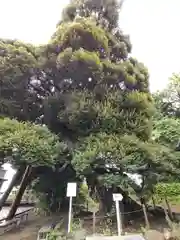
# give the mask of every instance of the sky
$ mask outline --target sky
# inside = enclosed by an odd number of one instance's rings
[[[4,171],[5,169],[6,171],[4,178],[6,179],[2,185],[0,189],[0,197],[1,199],[2,195],[6,190],[11,182],[13,177],[16,172],[17,171],[13,169],[11,165],[12,164],[7,163],[3,164]]]
[[[120,26],[124,31],[124,32],[129,34],[133,45],[132,55],[142,62],[148,67],[150,74],[150,85],[152,91],[159,90],[165,87],[169,78],[173,72],[179,72],[180,70],[179,62],[180,48],[180,32],[177,30],[178,22],[180,22],[180,16],[179,12],[180,6],[180,0],[125,0],[124,6],[120,16]],[[24,41],[36,44],[46,43],[54,31],[56,24],[60,18],[62,9],[68,2],[68,0],[1,0],[0,29],[0,37],[9,38],[17,38]]]

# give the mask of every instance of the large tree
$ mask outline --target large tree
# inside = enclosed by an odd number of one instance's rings
[[[136,60],[130,57],[131,46],[128,37],[124,36],[121,31],[117,26],[118,23],[114,24],[114,28],[108,26],[104,29],[94,14],[84,6],[83,2],[72,1],[73,6],[76,6],[75,17],[70,21],[63,21],[58,25],[55,33],[47,46],[41,49],[41,56],[42,66],[51,84],[52,81],[54,85],[52,97],[45,100],[45,118],[52,127],[58,126],[69,131],[71,136],[88,135],[90,132],[105,131],[120,133],[133,133],[144,140],[148,140],[151,130],[151,118],[153,106],[148,84],[148,72],[144,65]],[[103,9],[109,11],[109,3],[113,2],[111,12],[116,12],[118,7],[116,1],[102,1],[101,9],[97,8],[100,16]],[[80,17],[84,7],[89,13],[88,17]],[[88,4],[94,4],[94,1],[88,1]],[[64,10],[68,14],[67,10],[71,5]],[[80,8],[83,3],[83,9]],[[108,21],[108,18],[104,20]]]
[[[149,75],[146,67],[131,56],[131,44],[128,36],[124,35],[119,26],[119,14],[122,5],[115,0],[104,0],[100,1],[90,0],[72,0],[68,6],[64,9],[61,21],[57,25],[56,31],[50,39],[49,43],[36,49],[21,43],[16,46],[16,42],[2,41],[7,56],[2,54],[2,69],[7,66],[8,71],[2,70],[3,85],[2,100],[10,106],[18,105],[17,112],[1,110],[2,114],[22,120],[28,120],[46,124],[49,129],[64,140],[73,153],[69,158],[70,167],[75,169],[79,177],[86,177],[90,188],[98,193],[100,199],[112,199],[111,192],[117,189],[127,195],[123,188],[125,184],[133,188],[136,193],[143,196],[147,189],[151,190],[158,176],[177,175],[176,167],[169,162],[170,151],[166,147],[150,141],[152,126],[152,117],[154,110],[153,101],[149,89]],[[141,187],[127,178],[127,171],[133,173],[140,173],[143,177]],[[49,185],[49,191],[38,182],[36,186],[42,193],[44,188],[51,195],[58,192]],[[7,88],[9,92],[6,96],[6,83],[15,83],[15,88],[11,89],[11,84]],[[14,65],[18,74],[11,74]],[[7,96],[11,94],[12,98],[12,105]],[[104,203],[110,210],[112,202],[108,204]],[[44,177],[42,173],[39,179],[43,181]],[[48,172],[49,176],[53,173]],[[6,63],[4,67],[3,61]]]
[[[145,66],[130,56],[131,46],[128,36],[124,35],[119,27],[118,18],[120,9],[117,1],[113,0],[95,1],[91,0],[85,1],[81,1],[73,1],[64,9],[62,18],[57,27],[56,31],[47,45],[40,48],[40,63],[49,86],[47,90],[47,97],[44,98],[44,121],[51,130],[59,134],[67,139],[69,144],[74,150],[72,165],[80,176],[86,177],[90,187],[98,190],[101,199],[108,199],[108,188],[115,189],[122,186],[127,178],[124,172],[129,171],[144,174],[146,182],[143,186],[153,185],[152,176],[154,170],[154,177],[158,174],[169,172],[173,173],[174,169],[169,167],[168,156],[166,159],[167,165],[164,169],[160,160],[162,155],[158,153],[159,145],[153,146],[153,144],[146,142],[151,138],[152,123],[151,119],[154,111],[153,102],[149,89],[149,75]],[[141,187],[136,186],[136,192],[142,192]],[[118,175],[114,176],[114,166],[119,173]],[[161,152],[165,155],[167,150],[163,149]],[[131,181],[127,181],[132,187]],[[103,182],[99,180],[103,178]]]

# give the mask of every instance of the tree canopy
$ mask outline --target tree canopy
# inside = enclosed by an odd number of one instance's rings
[[[167,87],[164,89],[155,93],[153,97],[154,97],[155,101],[155,104],[158,111],[161,115],[166,116],[172,117],[173,116],[177,118],[179,118],[180,115],[179,110],[180,94],[179,96],[180,90],[180,75],[174,73],[170,79],[169,79]]]
[[[45,120],[49,127],[53,126],[66,130],[65,133],[75,137],[86,136],[92,132],[113,132],[118,134],[133,133],[143,140],[148,140],[151,130],[151,118],[153,111],[153,102],[149,91],[148,72],[144,65],[129,55],[131,49],[129,45],[129,41],[125,41],[122,33],[117,27],[117,33],[113,34],[115,29],[104,29],[102,25],[89,9],[89,16],[81,16],[81,9],[73,19],[69,20],[62,20],[58,26],[55,33],[47,46],[42,47],[40,60],[43,69],[49,81],[53,87],[53,94],[51,93],[45,104],[46,108],[45,116]],[[94,6],[100,17],[105,10],[109,11],[109,3],[113,3],[113,7],[117,5],[117,1],[102,1],[104,11],[99,6]],[[78,8],[86,8],[86,3],[73,1],[70,3]],[[89,1],[88,6],[93,8],[94,1]],[[68,12],[69,5],[63,12]],[[117,35],[121,33],[121,36]]]
[[[18,167],[22,165],[30,165],[35,167],[40,166],[48,166],[52,167],[58,162],[59,162],[61,157],[66,150],[67,145],[66,147],[65,143],[59,141],[58,137],[53,134],[45,127],[40,126],[29,123],[28,122],[24,123],[19,122],[16,120],[10,120],[9,118],[0,119],[0,147],[1,165],[5,162],[10,160],[12,164]],[[64,160],[62,158],[62,163]]]
[[[38,66],[37,63],[38,56],[36,53],[36,49],[33,45],[24,43],[16,40],[0,39],[0,85],[1,83],[0,92],[0,114],[4,116],[11,117],[15,117],[21,120],[31,120],[34,118],[31,116],[36,114],[36,104],[33,102],[38,102],[38,96],[33,95],[31,89],[30,85],[34,78],[36,79],[36,74]]]
[[[178,94],[179,82],[180,78],[179,78],[178,74],[174,74],[169,80],[169,82],[166,88],[162,90],[155,93],[154,98],[156,109],[155,114],[153,118],[153,124],[152,139],[157,143],[166,148],[169,154],[169,162],[174,165],[177,170],[179,169],[180,156],[179,139],[180,139],[179,132],[180,121],[179,120]],[[164,198],[169,198],[169,199],[177,201],[177,199],[179,188],[179,179],[178,174],[173,179],[172,174],[168,176],[155,186],[154,191],[156,197],[157,197],[158,201]],[[164,160],[164,156],[162,159]]]
[[[1,80],[0,97],[0,114],[3,116],[45,125],[46,127],[38,126],[27,122],[23,123],[5,118],[0,121],[0,154],[5,157],[11,155],[18,158],[19,163],[27,162],[31,164],[46,165],[55,165],[56,159],[63,159],[64,150],[68,147],[68,159],[65,159],[73,173],[69,174],[67,169],[67,174],[62,175],[58,171],[59,165],[53,173],[49,168],[46,172],[49,176],[56,174],[53,180],[46,184],[45,175],[41,175],[35,186],[41,193],[45,191],[52,195],[57,193],[56,188],[52,194],[53,187],[59,180],[64,183],[70,178],[77,179],[86,177],[88,185],[92,190],[95,184],[98,190],[103,188],[105,192],[109,188],[119,188],[123,189],[124,183],[133,187],[136,192],[143,193],[148,189],[152,189],[157,180],[167,181],[168,178],[175,179],[179,174],[179,153],[173,150],[178,136],[179,120],[168,117],[177,115],[177,106],[174,101],[174,95],[178,96],[178,90],[177,85],[171,85],[174,93],[169,97],[170,91],[166,93],[165,99],[173,99],[171,106],[172,111],[164,107],[162,94],[156,94],[154,98],[157,109],[154,108],[154,101],[149,89],[149,74],[145,65],[131,56],[132,46],[129,37],[122,32],[119,21],[119,16],[123,1],[111,0],[73,0],[64,8],[61,20],[57,25],[56,30],[47,44],[37,47],[14,40],[0,40],[0,76]],[[139,173],[142,178],[142,186],[134,186],[127,176],[126,172]],[[15,156],[12,149],[17,149]],[[61,180],[64,175],[65,181]]]
[[[180,126],[180,120],[173,117],[165,117],[160,120],[154,121],[154,129],[152,135],[153,139],[161,144],[167,145],[168,146],[175,150],[176,147],[180,138],[180,134],[179,130]]]

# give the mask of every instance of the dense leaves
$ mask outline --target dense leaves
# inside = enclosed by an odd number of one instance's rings
[[[86,136],[93,132],[99,132],[103,131],[107,133],[134,134],[143,140],[149,140],[152,125],[151,122],[151,117],[153,113],[153,103],[149,91],[148,80],[149,76],[147,70],[142,63],[128,56],[130,49],[127,43],[122,44],[124,40],[122,32],[120,36],[114,33],[115,28],[102,28],[102,25],[92,12],[97,11],[102,20],[105,13],[107,19],[112,16],[111,6],[116,13],[117,1],[102,1],[102,6],[100,6],[93,1],[72,1],[70,4],[77,7],[74,18],[69,17],[58,25],[55,33],[47,46],[42,47],[40,62],[48,80],[53,86],[53,91],[44,103],[46,111],[44,115],[45,123],[54,131],[59,131],[69,137],[71,141],[80,136]],[[68,15],[70,5],[63,11]],[[83,14],[84,8],[88,11],[88,15]],[[78,14],[76,11],[79,8]],[[115,29],[119,32],[121,30]]]
[[[92,15],[96,16],[98,20],[107,20],[110,26],[117,27],[119,16],[119,11],[122,5],[123,1],[119,2],[119,3],[115,0],[108,0],[98,1],[98,2],[94,0],[74,0],[64,9],[63,16],[64,17],[62,17],[64,21],[72,21],[78,15],[82,17],[88,17]]]
[[[145,143],[139,140],[138,138],[131,135],[127,135],[119,137],[118,135],[111,135],[101,134],[89,136],[87,139],[84,139],[80,149],[76,150],[73,161],[76,171],[81,175],[90,176],[93,172],[97,172],[103,185],[108,183],[108,187],[111,182],[111,185],[116,184],[120,186],[126,182],[126,187],[128,183],[136,192],[143,192],[147,189],[153,189],[153,186],[156,181],[167,181],[168,178],[174,179],[178,179],[179,170],[176,168],[179,168],[179,161],[175,158],[173,153],[171,153],[170,149],[157,144]],[[136,174],[140,174],[142,178],[141,186],[137,186],[137,184],[133,183],[126,173]],[[118,175],[114,176],[111,173],[111,169],[114,169],[114,172]],[[103,172],[106,173],[103,178],[100,176]]]
[[[162,144],[169,146],[173,149],[175,149],[180,138],[180,120],[173,117],[164,117],[160,120],[156,120],[154,123],[154,128],[152,136],[154,140]]]
[[[155,94],[154,93],[154,97],[157,109],[159,113],[160,114],[164,116],[173,116],[177,118],[179,118],[180,114],[179,110],[180,106],[180,78],[179,74],[173,74],[171,78],[170,77],[169,82],[167,86],[164,90],[160,91]]]
[[[36,195],[40,201],[40,206],[45,210],[49,210],[52,212],[56,212],[60,210],[61,210],[62,204],[63,202],[67,201],[66,194],[67,182],[70,181],[76,182],[77,181],[75,172],[70,166],[66,164],[62,166],[62,161],[60,161],[55,165],[53,169],[51,168],[45,168],[43,167],[42,171],[38,173],[37,178],[32,182],[31,186],[36,193]]]
[[[179,173],[179,152],[174,151],[178,138],[179,121],[171,116],[178,116],[178,77],[174,75],[168,91],[155,94],[153,99],[149,90],[149,76],[147,68],[141,63],[130,55],[132,47],[128,36],[124,35],[119,26],[119,16],[123,1],[109,0],[98,1],[94,0],[72,0],[63,11],[62,18],[58,24],[55,32],[47,44],[36,48],[30,45],[16,41],[0,40],[0,114],[20,120],[28,121],[47,125],[42,127],[28,123],[23,123],[5,118],[0,120],[0,152],[2,159],[12,156],[16,165],[29,164],[36,166],[54,166],[54,170],[47,168],[40,172],[33,187],[46,202],[54,211],[58,206],[58,200],[64,196],[66,182],[70,179],[87,178],[88,185],[92,192],[96,188],[102,200],[103,192],[108,193],[107,189],[119,189],[128,190],[130,186],[137,194],[142,196],[151,191],[157,181],[173,181],[178,179]],[[141,183],[137,185],[128,173],[140,175]],[[154,114],[154,99],[156,107],[156,114]],[[62,184],[57,190],[58,182]],[[56,133],[55,137],[51,132]],[[65,162],[65,167],[61,167]]]
[[[0,114],[5,116],[16,117],[21,120],[31,120],[36,113],[37,109],[34,102],[38,101],[38,97],[32,94],[30,90],[30,84],[34,77],[36,79],[37,65],[37,61],[38,57],[36,53],[35,47],[29,44],[25,44],[21,42],[14,40],[6,40],[0,39]]]
[[[180,183],[175,182],[173,183],[163,183],[157,184],[155,188],[155,192],[153,192],[161,198],[170,197],[172,197],[179,196],[180,194]]]
[[[45,127],[29,124],[31,123],[21,123],[15,120],[11,120],[7,118],[3,118],[5,119],[0,119],[0,147],[1,165],[5,161],[11,160],[12,163],[17,166],[24,165],[30,165],[35,167],[38,166],[54,166],[60,159],[63,154],[66,150],[66,146],[63,142],[59,142],[58,138],[54,135]]]
[[[156,107],[156,111],[154,117],[154,127],[152,133],[152,140],[160,144],[166,148],[169,154],[169,160],[168,160],[171,164],[175,164],[175,167],[178,171],[180,162],[179,145],[179,138],[180,140],[179,131],[180,123],[178,115],[179,108],[178,105],[178,91],[179,79],[178,75],[174,74],[170,80],[168,85],[166,89],[158,92],[154,94],[154,98]],[[171,189],[173,192],[177,183],[178,186],[177,179],[179,180],[178,174],[174,179],[171,174],[161,183],[155,187],[155,194],[161,197],[172,197]],[[164,163],[164,154],[162,160]]]

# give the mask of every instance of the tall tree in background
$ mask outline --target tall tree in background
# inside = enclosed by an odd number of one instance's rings
[[[154,94],[155,104],[158,111],[162,116],[167,116],[179,118],[180,116],[180,75],[178,74],[173,74],[171,78],[169,80],[167,87],[161,91],[159,91]]]
[[[38,58],[35,47],[30,44],[26,44],[16,40],[0,39],[0,115],[7,116],[12,118],[14,117],[20,120],[35,120],[37,112],[37,107],[39,99],[37,94],[34,94],[34,90],[33,93],[31,85],[36,79],[38,66],[37,63]]]
[[[153,95],[156,109],[155,114],[153,118],[153,128],[152,137],[155,142],[166,148],[168,155],[169,162],[177,173],[180,167],[179,163],[180,157],[180,131],[179,126],[180,128],[179,109],[179,103],[180,97],[179,99],[180,87],[180,78],[178,74],[173,74],[169,81],[169,82],[166,88],[162,90],[157,92]],[[167,174],[167,177],[161,181],[156,186],[154,190],[156,197],[161,201],[163,200],[167,207],[169,215],[172,220],[172,213],[168,199],[174,202],[178,201],[176,199],[179,190],[178,185],[179,179],[177,174],[176,176],[172,174]]]
[[[178,129],[179,125],[180,109],[180,78],[179,74],[173,74],[171,78],[169,80],[168,84],[166,88],[160,91],[156,92],[153,96],[155,104],[156,109],[156,113],[154,116],[154,132],[157,139],[157,134],[158,133],[160,137],[161,138],[158,138],[163,145],[166,141],[166,144],[169,143],[171,148],[178,150],[180,150],[180,146],[179,141],[180,139],[178,133],[179,135]]]
[[[13,218],[27,185],[32,179],[34,177],[36,177],[36,172],[39,167],[48,167],[53,168],[57,164],[63,164],[66,158],[66,154],[64,154],[67,149],[64,143],[59,141],[57,136],[53,135],[47,128],[28,123],[21,123],[15,120],[10,120],[9,118],[0,119],[0,153],[1,165],[6,162],[12,161],[11,164],[16,167],[18,171],[24,169],[24,175],[20,187],[19,192],[13,204],[8,217],[9,219]],[[14,182],[16,182],[17,178],[13,178]],[[13,187],[13,184],[10,186]],[[3,199],[4,201],[7,199]],[[3,202],[0,203],[3,204]]]

